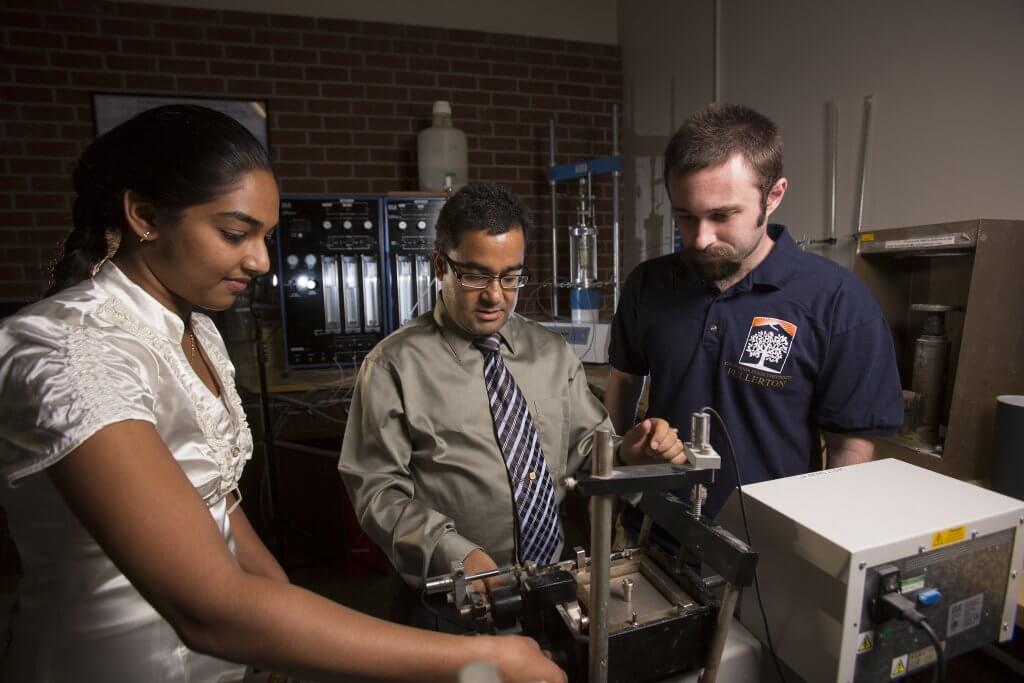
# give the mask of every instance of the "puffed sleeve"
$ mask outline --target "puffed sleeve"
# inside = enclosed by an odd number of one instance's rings
[[[154,395],[146,378],[145,353],[130,340],[119,340],[108,331],[94,327],[76,326],[39,316],[26,316],[13,319],[0,328],[0,431],[0,471],[8,485],[54,464],[106,425],[127,420],[140,420],[156,424]]]

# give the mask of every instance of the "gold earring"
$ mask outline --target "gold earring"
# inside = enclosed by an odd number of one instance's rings
[[[147,230],[139,239],[139,244],[146,242],[151,233],[152,232]]]

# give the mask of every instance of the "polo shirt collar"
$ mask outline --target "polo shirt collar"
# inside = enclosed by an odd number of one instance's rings
[[[794,259],[798,257],[800,250],[784,226],[780,224],[769,224],[767,228],[767,235],[775,242],[774,246],[763,262],[743,279],[751,282],[748,288],[763,287],[774,289],[781,289],[793,277],[795,264]]]
[[[439,294],[433,313],[434,319],[442,336],[460,363],[469,352],[479,354],[480,352],[473,344],[473,336],[458,326],[452,318],[443,299]],[[517,327],[522,324],[517,314],[512,313],[505,324],[498,333],[513,357],[515,354],[515,340]]]

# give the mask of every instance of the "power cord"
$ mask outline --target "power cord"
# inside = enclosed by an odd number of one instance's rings
[[[711,407],[705,406],[700,411],[709,413],[715,417],[724,434],[729,450],[730,459],[733,464],[737,485],[737,492],[747,544],[753,547],[745,507],[741,476],[734,446],[729,432],[721,415]],[[754,582],[756,596],[763,623],[766,638],[776,671],[782,683],[786,683],[786,679],[783,673],[773,642],[766,615],[766,611],[764,606],[757,571],[755,567]]]
[[[915,608],[913,602],[898,592],[891,592],[883,595],[878,602],[880,617],[884,620],[895,618],[903,620],[924,631],[931,642],[936,654],[936,669],[935,682],[940,683],[945,683],[946,677],[946,665],[944,648],[939,638],[925,616]]]

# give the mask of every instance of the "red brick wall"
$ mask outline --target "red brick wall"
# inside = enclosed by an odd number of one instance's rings
[[[455,124],[469,134],[471,179],[500,181],[526,197],[535,215],[528,262],[539,280],[550,279],[550,215],[544,168],[548,162],[548,120],[557,121],[558,164],[611,154],[611,106],[622,101],[622,67],[619,47],[510,35],[354,21],[79,0],[5,0],[0,19],[0,302],[36,299],[46,286],[46,271],[70,225],[70,173],[75,160],[94,135],[91,93],[107,92],[260,98],[269,102],[271,147],[284,192],[342,193],[417,190],[416,134],[430,123],[431,103],[439,98],[452,101]],[[610,270],[611,183],[607,178],[596,181],[603,254]],[[527,289],[522,309],[536,312],[540,294],[546,309],[551,290]],[[565,185],[559,206],[561,227],[573,218],[572,188]],[[567,253],[567,238],[563,234],[560,257]]]

